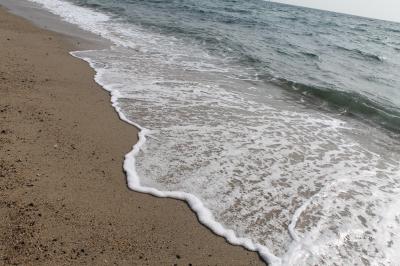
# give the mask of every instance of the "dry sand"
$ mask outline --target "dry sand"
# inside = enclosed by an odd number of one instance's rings
[[[137,136],[135,128],[119,120],[117,115],[110,105],[109,95],[93,81],[94,73],[86,63],[70,56],[67,52],[75,48],[70,39],[58,34],[37,28],[25,20],[0,10],[0,264],[45,265],[74,265],[78,264],[101,265],[251,265],[262,264],[257,254],[229,244],[222,238],[215,235],[199,223],[195,215],[185,203],[171,199],[160,199],[128,190],[122,169],[123,155],[129,151]]]

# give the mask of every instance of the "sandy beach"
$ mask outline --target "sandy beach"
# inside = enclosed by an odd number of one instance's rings
[[[121,121],[111,105],[108,93],[93,81],[94,72],[86,63],[70,56],[68,52],[79,48],[77,42],[68,37],[36,27],[27,21],[0,8],[0,194],[0,264],[5,265],[237,265],[255,265],[263,264],[257,254],[229,244],[199,223],[195,215],[184,202],[170,199],[161,199],[131,191],[127,187],[122,165],[124,156],[132,147],[137,136],[137,129]]]

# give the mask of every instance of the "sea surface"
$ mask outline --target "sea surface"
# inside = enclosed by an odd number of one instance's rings
[[[258,252],[264,260],[272,265],[399,265],[400,257],[400,24],[285,5],[258,0],[31,0],[65,20],[109,40],[114,45],[104,50],[78,51],[71,54],[89,62],[97,72],[96,81],[111,93],[113,104],[123,119],[141,128],[140,141],[126,157],[125,166],[130,188],[164,197],[173,197],[186,200],[197,214],[201,222],[231,242]]]

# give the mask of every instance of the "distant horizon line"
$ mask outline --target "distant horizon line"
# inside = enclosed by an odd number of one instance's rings
[[[393,23],[399,24],[400,22],[400,18],[397,20],[388,18],[374,17],[369,16],[360,14],[348,13],[343,11],[337,10],[326,9],[318,7],[314,7],[303,5],[291,3],[283,2],[279,2],[282,0],[265,0],[263,1],[271,2],[284,5],[299,7],[306,8],[323,11],[335,13],[344,15],[348,15],[363,18],[377,20]]]

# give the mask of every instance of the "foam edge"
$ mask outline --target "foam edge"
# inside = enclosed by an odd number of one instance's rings
[[[189,193],[178,191],[161,191],[155,188],[142,186],[136,170],[136,157],[146,142],[146,136],[150,133],[149,129],[144,128],[138,124],[128,119],[122,112],[120,107],[118,106],[117,101],[120,95],[119,91],[111,88],[107,88],[107,85],[100,82],[101,72],[96,69],[93,62],[90,58],[79,56],[78,53],[94,51],[95,50],[88,50],[86,51],[73,51],[69,53],[74,57],[86,61],[95,72],[95,76],[94,79],[102,88],[110,93],[112,106],[115,109],[121,120],[136,127],[139,131],[138,136],[138,141],[133,147],[131,151],[125,155],[125,159],[123,164],[123,168],[126,174],[128,188],[134,191],[149,194],[161,198],[171,198],[183,201],[185,201],[196,215],[200,223],[210,229],[215,234],[225,238],[227,242],[233,245],[241,246],[250,251],[257,252],[263,260],[269,265],[282,265],[281,259],[273,254],[267,247],[260,244],[254,243],[251,239],[238,237],[233,230],[224,228],[222,224],[216,221],[210,210],[206,208],[200,199],[194,195]]]

